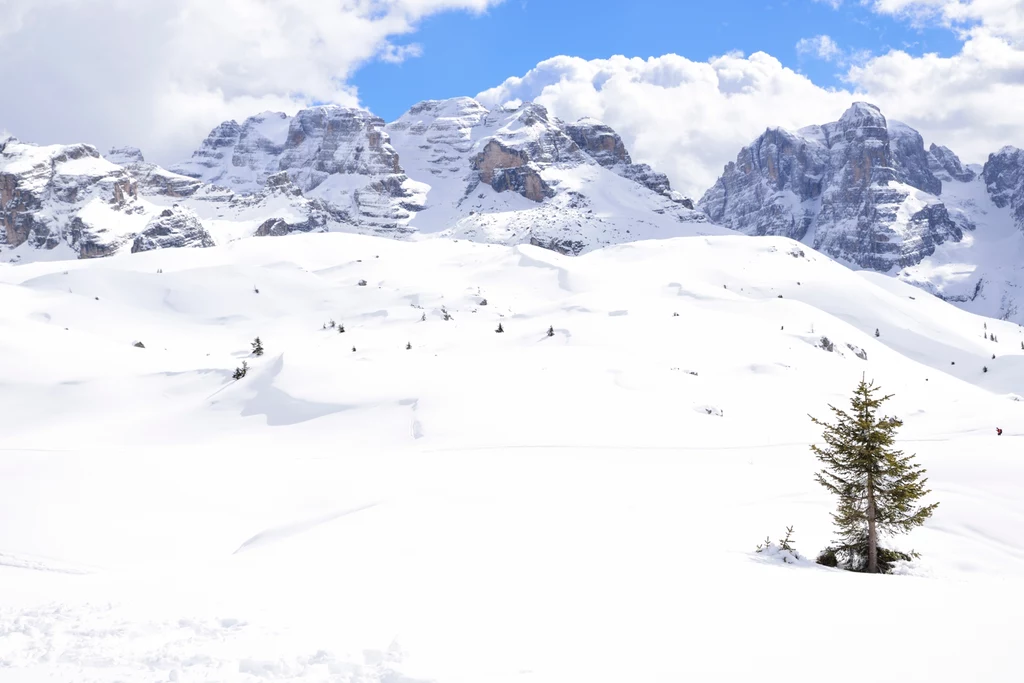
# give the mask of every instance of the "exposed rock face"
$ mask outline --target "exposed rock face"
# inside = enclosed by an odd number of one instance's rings
[[[202,187],[202,183],[196,179],[170,172],[154,164],[146,162],[141,151],[132,147],[112,148],[107,154],[105,158],[113,163],[121,166],[127,170],[137,182],[140,190],[145,195],[155,195],[176,198],[183,198],[192,196]]]
[[[990,196],[994,204],[1001,208],[1009,206],[1017,229],[1024,231],[1024,150],[1009,146],[990,156],[982,171],[982,178],[986,184]]]
[[[138,189],[136,180],[122,168],[103,159],[93,146],[77,145],[39,147],[8,139],[0,148],[0,246],[15,249],[26,243],[32,247],[50,250],[62,244],[81,245],[86,255],[107,255],[115,249],[119,238],[102,224],[108,221],[130,223],[138,208]]]
[[[143,231],[135,237],[131,249],[132,253],[168,248],[199,247],[213,247],[215,243],[194,212],[176,205],[171,208],[165,209],[148,223]]]
[[[921,135],[901,123],[888,123],[876,106],[856,102],[837,122],[805,128],[795,133],[772,128],[739,153],[736,162],[727,165],[723,175],[698,204],[715,221],[745,233],[782,235],[804,241],[833,257],[864,267],[882,271],[917,263],[945,240],[960,241],[964,227],[971,228],[969,222],[953,219],[937,196],[943,185],[931,170],[934,158],[925,151]]]
[[[578,146],[600,165],[636,182],[655,192],[681,204],[690,209],[694,208],[692,200],[673,190],[666,175],[656,172],[648,164],[634,164],[620,136],[610,127],[590,118],[584,118],[573,124],[566,125],[565,130]]]
[[[938,179],[944,182],[949,182],[954,180],[962,182],[969,182],[975,179],[976,175],[973,171],[963,166],[959,158],[949,148],[932,143],[929,149],[929,168]]]
[[[249,118],[242,124],[232,121],[220,125],[213,130],[189,162],[173,167],[176,172],[215,186],[222,186],[239,193],[259,193],[283,173],[306,196],[323,200],[335,214],[357,217],[355,224],[371,232],[401,231],[401,224],[408,221],[420,207],[417,185],[404,175],[397,153],[390,144],[383,120],[363,110],[328,105],[306,109],[291,117],[278,113],[266,113]]]
[[[509,149],[497,140],[490,140],[481,152],[472,159],[472,166],[479,174],[482,181],[498,192],[513,191],[535,202],[541,202],[547,197],[553,196],[554,192],[542,179],[537,171],[529,166],[529,160],[525,153]]]
[[[567,125],[536,104],[489,110],[471,98],[421,102],[387,128],[407,175],[424,182],[424,203],[408,225],[420,231],[469,239],[532,244],[574,255],[601,245],[648,237],[684,234],[682,226],[704,223],[707,217],[689,208],[683,197],[673,192],[667,179],[644,165],[633,164],[621,139],[611,128],[590,119]]]

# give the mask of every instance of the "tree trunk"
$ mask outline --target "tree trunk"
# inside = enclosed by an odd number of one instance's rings
[[[867,484],[868,505],[866,510],[868,525],[868,562],[867,573],[878,573],[877,533],[876,528],[876,516],[875,495],[873,487],[873,477],[869,474]]]

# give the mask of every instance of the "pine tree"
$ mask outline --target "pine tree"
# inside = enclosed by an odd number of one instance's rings
[[[547,336],[549,337],[553,337],[555,333],[553,327],[554,326],[549,326],[549,327],[547,331]]]
[[[880,332],[878,328],[876,328],[875,332],[875,336],[876,338],[880,337]]]
[[[356,352],[357,350],[355,346],[352,347],[352,352]]]
[[[425,322],[426,320],[426,316],[425,312],[423,312],[420,320],[421,322]]]
[[[243,361],[241,367],[236,368],[233,375],[233,379],[238,380],[246,376],[248,369],[248,365],[246,361]]]
[[[909,532],[929,518],[938,504],[918,506],[917,502],[928,493],[923,467],[913,461],[914,455],[906,455],[894,448],[895,432],[903,423],[897,417],[877,417],[878,409],[891,395],[877,397],[878,387],[861,379],[851,401],[852,414],[829,405],[837,421],[832,425],[811,416],[814,423],[824,428],[823,439],[826,447],[812,446],[812,450],[825,467],[815,475],[816,480],[839,499],[836,512],[832,515],[839,534],[835,546],[824,551],[845,568],[871,573],[886,572],[897,559],[909,560],[913,556],[878,546],[878,536]]]
[[[407,350],[411,350],[412,348],[411,342],[407,342],[406,349]]]
[[[339,334],[344,333],[346,332],[345,328],[343,324],[338,324],[338,330]]]
[[[494,331],[497,333],[504,333],[504,330],[502,325],[499,321],[499,324],[496,330]]]
[[[252,348],[252,354],[258,357],[263,355],[264,351],[260,338],[257,336],[251,344]]]

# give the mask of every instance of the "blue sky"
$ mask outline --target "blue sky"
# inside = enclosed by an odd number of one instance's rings
[[[590,59],[622,54],[631,57],[645,57],[674,53],[700,61],[732,51],[769,53],[789,67],[808,75],[817,85],[840,87],[848,60],[836,55],[830,62],[796,48],[799,40],[827,34],[846,55],[858,53],[882,54],[894,48],[918,55],[933,51],[944,57],[954,55],[962,45],[954,33],[942,27],[916,28],[909,22],[873,13],[857,2],[848,2],[835,9],[828,3],[811,1],[717,0],[712,2],[681,0],[509,0],[480,16],[457,11],[430,16],[405,42],[420,45],[423,54],[398,64],[374,60],[356,71],[349,82],[358,87],[362,104],[390,121],[421,100],[473,95],[510,77],[521,75],[546,58],[562,54]]]

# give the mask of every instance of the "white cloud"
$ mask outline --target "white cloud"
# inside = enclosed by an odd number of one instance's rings
[[[803,38],[798,41],[796,46],[797,53],[803,55],[809,54],[826,61],[833,61],[841,57],[843,52],[835,41],[829,35],[819,35],[812,38]]]
[[[116,144],[140,145],[149,158],[166,163],[181,160],[216,123],[269,109],[292,111],[317,100],[356,106],[358,94],[345,82],[355,68],[373,57],[396,62],[420,54],[417,45],[395,46],[388,39],[411,33],[420,19],[443,10],[483,11],[502,0],[0,0],[0,64],[4,64],[3,95],[0,99],[0,124],[24,139],[43,142],[93,142],[102,148]]]

